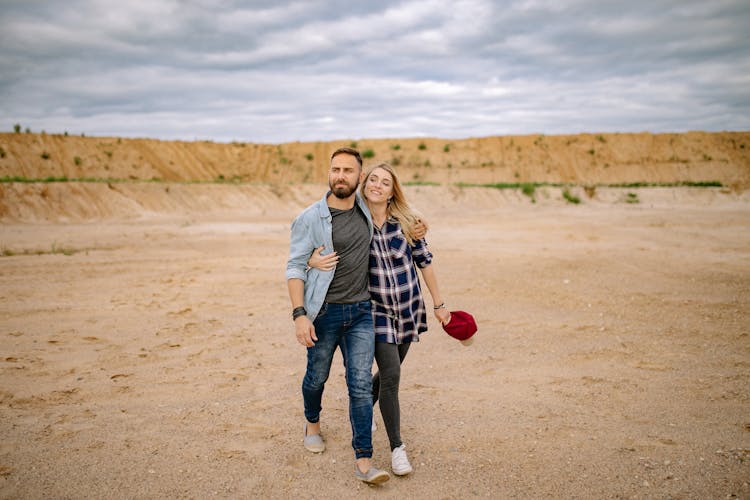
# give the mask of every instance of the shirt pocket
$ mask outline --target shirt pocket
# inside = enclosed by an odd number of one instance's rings
[[[410,253],[410,249],[406,239],[399,235],[392,238],[389,242],[389,256],[393,262],[402,262],[409,257]]]

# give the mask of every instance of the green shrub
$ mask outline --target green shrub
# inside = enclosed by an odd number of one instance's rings
[[[74,160],[74,164],[77,166],[81,166],[82,162],[82,160],[79,156],[75,156],[73,160]]]
[[[606,143],[606,140],[603,135],[597,135],[596,138],[599,142],[604,143]]]
[[[15,133],[20,133],[21,131],[21,125],[19,124],[14,124],[13,128]]]
[[[399,157],[395,157],[391,159],[390,164],[392,166],[399,166],[401,163],[401,158]]]
[[[40,155],[42,159],[47,160],[50,158],[50,154],[47,152],[45,151]]]
[[[427,149],[426,145],[422,142],[418,145],[418,149],[421,150],[425,150]]]
[[[358,143],[356,141],[352,141],[349,145],[349,147],[354,148],[352,149],[357,149]]]
[[[566,188],[565,188],[562,193],[563,197],[570,203],[575,204],[579,204],[581,200],[580,199],[580,198],[574,195]]]
[[[307,153],[305,156],[305,157],[308,161],[312,161],[314,158],[313,154],[311,153]]]
[[[535,195],[536,185],[532,183],[525,183],[521,184],[521,189],[522,193],[530,198],[533,203],[535,203]]]
[[[0,158],[4,158],[6,157],[6,153],[4,149],[1,146],[0,149]]]
[[[396,145],[392,145],[391,148],[392,149],[398,151],[396,150],[400,150],[401,147],[400,144],[394,144]]]
[[[445,144],[443,150],[446,153],[450,152],[450,146],[449,144]]]
[[[372,158],[375,156],[375,152],[371,149],[367,149],[363,152],[362,153],[362,157],[365,158]]]
[[[629,192],[628,192],[625,199],[626,203],[632,204],[636,204],[640,202],[639,201],[637,193]]]

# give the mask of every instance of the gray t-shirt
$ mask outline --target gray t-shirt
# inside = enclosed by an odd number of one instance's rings
[[[332,236],[334,248],[339,257],[333,279],[327,291],[326,302],[333,303],[355,303],[370,299],[369,286],[369,254],[371,237],[366,217],[356,204],[351,210],[340,210],[329,207],[332,217]]]

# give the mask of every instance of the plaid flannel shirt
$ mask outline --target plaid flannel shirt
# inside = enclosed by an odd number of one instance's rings
[[[397,220],[391,218],[386,221],[380,229],[375,228],[372,240],[369,261],[369,289],[371,294],[376,341],[400,344],[419,340],[419,334],[427,330],[427,316],[415,265],[423,269],[432,262],[432,256],[424,239],[415,241],[413,246],[409,245]]]

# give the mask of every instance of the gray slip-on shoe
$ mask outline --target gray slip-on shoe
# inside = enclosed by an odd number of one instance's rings
[[[355,477],[360,480],[368,484],[376,485],[384,483],[390,479],[390,475],[385,471],[372,467],[365,473],[361,472],[355,463]]]
[[[325,443],[321,435],[322,434],[307,435],[307,424],[305,424],[304,429],[304,436],[303,443],[305,448],[309,451],[315,453],[321,453],[326,450]]]

